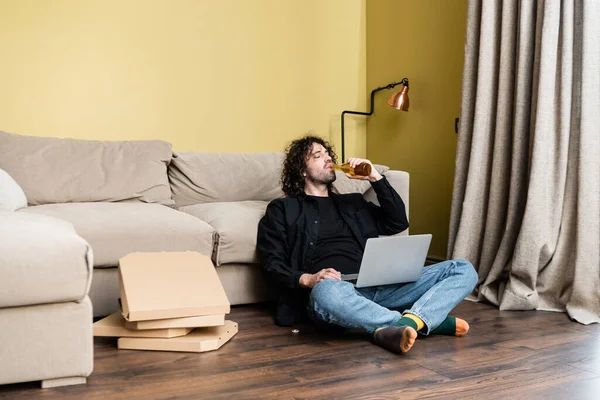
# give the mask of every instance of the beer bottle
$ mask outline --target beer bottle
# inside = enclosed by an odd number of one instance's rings
[[[353,176],[370,176],[372,169],[370,163],[359,163],[356,167],[352,168],[348,163],[345,163],[340,165],[334,165],[333,168],[334,169],[347,173]]]

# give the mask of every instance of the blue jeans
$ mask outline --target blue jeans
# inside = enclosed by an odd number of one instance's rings
[[[378,328],[394,325],[406,313],[417,315],[426,325],[420,332],[426,335],[442,323],[450,311],[474,289],[478,276],[471,263],[464,260],[451,260],[424,267],[421,277],[415,282],[356,289],[350,282],[331,279],[324,279],[312,289],[308,307],[308,314],[315,321],[338,325],[347,328],[362,328],[371,333]],[[397,309],[405,311],[400,313]]]

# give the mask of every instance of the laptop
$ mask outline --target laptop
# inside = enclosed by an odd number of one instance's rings
[[[421,276],[432,237],[431,233],[421,235],[371,238],[367,240],[358,274],[342,274],[342,280],[352,282],[356,288],[411,282],[416,281]]]

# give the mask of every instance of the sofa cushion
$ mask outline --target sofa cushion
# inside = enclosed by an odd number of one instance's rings
[[[215,230],[206,223],[196,218],[168,207],[156,204],[130,203],[67,203],[65,204],[52,204],[29,207],[18,212],[43,214],[63,219],[72,223],[79,234],[90,243],[94,251],[94,266],[99,267],[117,266],[120,258],[133,252],[182,251],[196,251],[212,257]]]
[[[79,301],[84,299],[89,290],[92,274],[92,252],[90,246],[76,232],[71,223],[51,217],[22,212],[14,212],[0,211],[0,308],[62,302]]]
[[[363,194],[372,187],[368,180],[357,179],[353,179],[349,178],[341,171],[336,171],[336,179],[333,183],[332,188],[333,192],[340,194],[357,193]],[[382,165],[373,164],[376,170],[381,174],[383,174],[389,170],[389,167]]]
[[[100,141],[24,136],[0,132],[0,167],[9,173],[23,189],[30,205],[57,203],[105,201],[109,202],[130,201],[173,205],[166,171],[172,155],[171,144],[161,141]]]
[[[194,204],[213,202],[230,202],[250,200],[259,200],[268,201],[283,196],[280,183],[280,177],[284,153],[269,153],[249,154],[184,152],[175,153],[168,170],[173,199],[177,207],[181,207]]]
[[[217,265],[229,263],[258,263],[259,261],[256,249],[257,231],[259,220],[264,216],[268,202],[264,201],[242,201],[238,202],[206,203],[183,207],[179,209],[204,221],[214,227],[218,234],[218,241],[213,262]]]
[[[4,170],[0,169],[0,210],[9,211],[14,211],[27,206],[27,199],[22,189],[14,179]]]

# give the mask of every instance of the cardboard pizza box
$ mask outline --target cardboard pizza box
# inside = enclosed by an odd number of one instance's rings
[[[122,313],[125,319],[129,321],[140,321],[199,316],[226,314],[230,313],[230,304],[210,258],[197,252],[179,252],[131,253],[119,260],[119,277]]]
[[[125,326],[129,329],[140,330],[178,328],[192,328],[216,326],[222,326],[225,322],[225,317],[224,313],[219,315],[211,315],[191,317],[187,317],[142,321],[125,321]]]
[[[93,336],[130,337],[139,337],[162,338],[172,338],[186,335],[194,329],[190,328],[174,328],[162,329],[140,330],[128,329],[125,324],[125,320],[119,311],[109,316],[98,321],[93,324]]]
[[[197,328],[187,335],[179,337],[167,339],[155,338],[133,338],[123,337],[118,340],[118,348],[123,349],[165,351],[188,352],[203,352],[216,350],[231,339],[238,331],[238,325],[236,322],[227,320],[223,326],[201,328]]]

